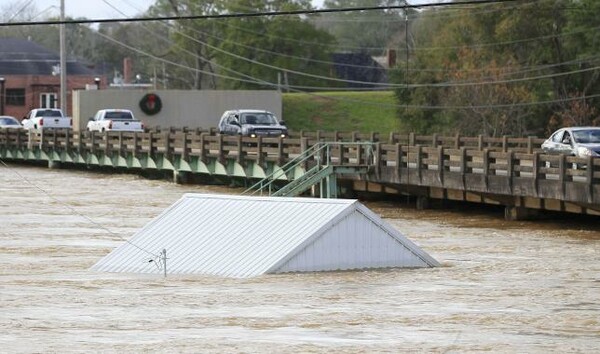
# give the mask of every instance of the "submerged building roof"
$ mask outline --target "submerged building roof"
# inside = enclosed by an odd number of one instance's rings
[[[133,238],[113,251],[93,266],[93,270],[110,272],[155,273],[159,274],[163,272],[149,253],[159,254],[165,248],[167,252],[167,274],[201,274],[232,277],[251,277],[269,273],[345,270],[353,269],[397,267],[430,267],[440,265],[434,259],[356,200],[236,196],[224,195],[187,194],[135,234]]]

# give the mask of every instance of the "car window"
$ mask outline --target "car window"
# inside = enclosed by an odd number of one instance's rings
[[[273,115],[268,113],[253,113],[249,114],[247,113],[242,115],[241,124],[246,124],[269,125],[276,125],[277,121]]]
[[[38,110],[36,113],[36,117],[62,117],[62,115],[60,111],[52,110]]]
[[[236,120],[236,119],[235,115],[230,115],[229,117],[228,115],[227,122],[226,120],[227,124],[231,124],[235,122]]]
[[[575,141],[575,142],[583,144],[598,143],[600,143],[600,129],[596,129],[592,130],[582,130],[573,132],[573,137]]]
[[[552,141],[556,143],[560,143],[562,142],[562,138],[564,133],[565,132],[561,130],[561,131],[556,132],[552,137]]]
[[[129,112],[123,112],[113,111],[111,112],[107,112],[105,116],[106,118],[111,119],[133,119],[132,114]]]
[[[262,114],[258,116],[258,124],[267,125],[273,125],[277,124],[277,122],[274,116],[270,114]]]
[[[0,125],[19,125],[18,121],[14,120],[16,119],[8,118],[0,118]]]
[[[243,114],[241,118],[241,124],[257,124],[257,118],[255,115],[249,114]]]

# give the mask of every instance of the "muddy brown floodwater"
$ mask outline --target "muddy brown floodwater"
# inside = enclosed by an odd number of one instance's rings
[[[179,185],[132,176],[10,165],[10,169],[0,165],[0,351],[4,353],[51,352],[199,352],[290,353],[333,352],[340,353],[405,352],[492,352],[496,353],[597,352],[600,348],[600,233],[596,220],[572,221],[567,218],[534,222],[505,223],[496,213],[472,211],[419,211],[390,202],[366,203],[444,265],[436,269],[363,271],[270,275],[249,279],[229,279],[200,276],[172,276],[165,279],[157,276],[90,272],[89,267],[128,238],[186,192],[211,193],[239,193],[223,187]]]

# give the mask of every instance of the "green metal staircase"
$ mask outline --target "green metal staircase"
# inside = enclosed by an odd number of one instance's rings
[[[337,175],[357,175],[366,174],[374,164],[373,143],[369,142],[321,142],[312,146],[287,163],[279,170],[271,174],[247,189],[242,194],[246,195],[267,194],[271,196],[293,197],[301,194],[318,184],[320,188],[320,198],[337,198]],[[334,164],[334,157],[331,152],[334,147],[341,150],[352,149],[358,152],[354,159],[356,163],[344,165],[341,160]],[[299,177],[281,187],[276,184],[277,181],[281,182],[282,174],[290,175],[300,167],[302,167],[311,166]]]

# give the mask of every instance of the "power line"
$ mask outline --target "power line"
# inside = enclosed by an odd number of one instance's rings
[[[565,37],[592,31],[600,30],[600,26],[590,29],[576,31],[554,35],[550,35],[535,37],[512,41],[497,42],[459,46],[445,47],[413,47],[412,51],[427,51],[448,49],[469,48],[476,48],[500,45],[508,45],[547,39]],[[377,68],[373,66],[364,66],[348,64],[339,64],[334,62],[303,58],[271,51],[249,46],[216,36],[210,34],[206,32],[192,29],[193,32],[199,33],[244,47],[253,49],[257,51],[269,53],[280,56],[307,60],[307,61],[338,65],[350,67]],[[265,36],[273,38],[286,40],[308,45],[316,45],[324,47],[335,47],[335,46],[298,40],[291,38],[268,35],[269,34],[260,34],[255,31],[253,31],[229,24],[225,25],[235,28],[248,33]],[[458,69],[454,70],[442,69],[412,69],[413,72],[442,71],[452,72],[463,71],[474,72],[488,69]],[[383,48],[355,47],[359,49],[385,49]],[[549,67],[547,65],[543,67]]]
[[[179,48],[186,53],[197,59],[199,59],[211,65],[213,65],[226,71],[239,76],[244,77],[249,80],[248,82],[258,84],[265,84],[270,86],[274,85],[272,83],[262,80],[256,78],[215,63],[192,52],[178,45],[175,46]],[[196,71],[203,74],[208,74],[217,77],[217,74],[211,71],[200,70]],[[119,9],[114,6],[107,0],[103,0],[103,2],[115,10],[123,14]],[[170,39],[163,36],[159,36],[160,39],[162,39],[172,45],[173,41]],[[220,78],[235,80],[235,78],[224,76]],[[154,33],[149,29],[145,27],[141,27],[150,32],[156,36],[156,33]],[[187,35],[181,32],[176,30],[176,32],[187,37]],[[118,44],[125,45],[124,43],[114,40]],[[167,28],[171,28],[169,25],[165,24],[163,25]],[[188,67],[183,68],[193,69],[194,68]],[[143,55],[147,54],[146,52],[142,52]],[[195,40],[194,38],[189,37],[190,39]]]
[[[431,9],[423,11],[416,11],[408,15],[409,21],[419,19],[423,17],[442,17],[449,18],[458,17],[456,14],[448,13],[448,11],[457,11],[465,9],[481,9],[477,6],[467,7],[453,8],[444,12],[436,12],[434,8],[432,12]],[[404,19],[394,20],[383,20],[378,16],[366,17],[368,16],[362,16],[350,19],[343,19],[324,16],[319,18],[319,22],[331,22],[335,23],[338,22],[342,23],[347,22],[378,22],[376,23],[385,22],[391,22],[404,21]],[[512,7],[489,9],[471,12],[473,14],[485,14],[513,9],[522,6],[522,4],[516,4]]]
[[[597,27],[589,28],[582,30],[564,33],[547,35],[536,37],[527,38],[518,40],[499,42],[484,43],[476,44],[455,46],[437,47],[430,47],[414,48],[414,50],[421,51],[427,51],[440,50],[451,49],[474,48],[482,48],[494,46],[501,46],[506,45],[521,44],[541,40],[551,39],[564,37],[571,36],[583,33],[587,33],[596,31],[600,30],[600,26]]]
[[[600,69],[600,67],[596,67],[551,74],[534,77],[501,80],[487,81],[466,82],[454,83],[450,82],[434,84],[387,84],[353,80],[348,80],[335,78],[325,77],[321,75],[316,75],[279,67],[264,63],[235,54],[224,50],[188,36],[191,39],[212,49],[241,60],[245,61],[279,71],[283,71],[302,76],[337,82],[374,86],[381,88],[411,88],[434,87],[445,87],[486,85],[511,83],[544,79],[569,75],[572,74],[592,71]]]
[[[21,10],[16,11],[8,20],[8,22],[12,21],[12,20],[23,12],[27,7],[32,4],[34,0],[30,0],[24,4],[20,9]]]
[[[382,85],[366,82],[361,83],[381,88],[390,88],[394,87],[409,88],[432,87],[439,87],[443,88],[454,87],[477,86],[495,84],[502,84],[535,80],[563,76],[578,73],[588,72],[599,69],[600,67],[589,68],[559,73],[544,75],[536,77],[489,81],[451,83],[427,84],[410,84]],[[278,85],[264,80],[258,79],[248,75],[226,68],[225,69],[247,78],[242,79],[213,73],[197,69],[153,56],[150,54],[141,50],[125,44],[114,39],[99,33],[102,36],[131,50],[133,50],[143,55],[151,56],[158,60],[186,69],[226,79],[274,87],[278,87]],[[298,89],[324,89],[321,87],[316,87],[298,86],[290,85],[289,87],[294,89],[299,92],[304,92]],[[221,51],[226,54],[255,63],[260,63],[226,51]],[[480,106],[458,106],[450,107],[446,106],[445,108],[453,109],[454,108],[474,108]],[[322,79],[332,79],[330,78],[316,75],[306,74],[307,75]],[[197,42],[211,47],[217,49],[216,47],[207,44],[201,41],[196,40]],[[285,69],[264,64],[271,68],[282,70],[287,70]],[[430,109],[433,107],[425,106],[419,106],[425,108]],[[558,100],[552,103],[563,102]],[[203,60],[207,59],[194,56]],[[293,71],[288,70],[288,72],[298,73]],[[505,106],[496,106],[499,107],[507,107]]]
[[[220,76],[210,71],[201,70],[197,69],[196,71],[205,74],[230,80],[238,81],[268,86],[278,88],[280,84],[276,84],[263,80],[254,77],[234,70],[212,62],[176,44],[176,46],[193,57],[207,62],[224,70],[248,79],[244,80],[227,76]],[[321,90],[325,89],[332,90],[358,90],[355,88],[334,88],[314,87],[304,86],[288,85],[289,87],[293,87],[299,89],[317,89]],[[134,50],[143,55],[152,55],[150,54],[136,49],[112,38],[99,34],[102,36],[110,40],[131,50]],[[178,30],[174,31],[193,41],[204,45],[206,44]],[[121,12],[107,0],[103,0],[103,2],[117,11]],[[173,45],[172,40],[163,36],[158,37]],[[178,65],[179,67],[191,70],[195,69],[188,66]],[[373,90],[379,88],[368,88],[364,90]],[[170,61],[168,63],[175,66],[175,63]],[[164,26],[168,28],[172,28],[166,24]],[[328,79],[322,76],[319,78]],[[257,49],[259,48],[249,47],[252,48]],[[282,68],[281,68],[281,70],[287,70]],[[205,32],[199,31],[201,33]]]
[[[316,93],[308,92],[296,89],[293,85],[288,86],[292,92],[306,94],[315,97],[337,101],[358,103],[381,107],[398,108],[415,109],[438,110],[457,110],[480,109],[506,108],[536,106],[550,104],[570,102],[578,100],[596,98],[600,97],[600,94],[579,96],[562,99],[551,100],[532,102],[527,102],[500,104],[474,105],[450,106],[409,105],[387,104],[376,102],[350,99],[346,98],[332,97]],[[278,87],[278,85],[267,81],[257,79],[253,80],[240,79],[214,73],[203,71],[199,69],[193,68],[161,58],[145,52],[140,49],[125,44],[105,35],[98,33],[100,35],[131,50],[150,57],[156,60],[193,71],[201,72],[221,78],[256,84],[260,84],[272,87]]]
[[[572,32],[528,38],[520,40],[500,42],[496,42],[452,47],[419,47],[411,48],[415,51],[424,51],[463,48],[474,48],[515,44],[540,40],[570,36],[590,31],[589,29]],[[334,64],[339,66],[367,68],[378,68],[374,66],[365,66],[349,64],[340,64],[329,61],[319,60],[307,58],[303,58],[291,55],[271,51],[246,45],[216,36],[207,32],[188,27],[191,31],[201,34],[240,46],[262,52],[284,57],[296,59],[301,59],[305,61],[316,62],[326,64]],[[226,23],[225,25],[242,31],[248,33],[299,43],[313,46],[314,45],[325,47],[335,47],[335,45],[329,45],[299,40],[294,38],[275,36],[268,34],[259,33],[245,28]],[[446,71],[450,72],[463,71],[480,71],[483,69],[459,69],[455,70],[437,69],[437,71]],[[359,49],[385,49],[383,48],[355,47]],[[427,71],[426,69],[411,69],[416,72]],[[183,33],[183,35],[194,41],[196,40]],[[600,30],[600,27],[591,28],[591,30]],[[522,4],[517,5],[522,7]]]
[[[225,69],[250,79],[248,80],[221,75],[210,72],[204,71],[170,61],[165,60],[149,54],[136,48],[124,44],[109,37],[99,34],[102,36],[124,46],[141,54],[152,57],[156,60],[158,60],[190,70],[207,74],[225,79],[233,80],[274,87],[279,85],[262,80],[226,68]],[[467,86],[488,84],[516,82],[533,80],[537,78],[520,78],[522,79],[504,80],[485,82],[464,82],[455,86]],[[503,107],[503,105],[497,105],[493,106],[487,105],[485,106],[435,106],[436,109],[456,109],[484,107]],[[450,83],[444,83],[442,84],[401,85],[394,86],[397,87],[427,87],[431,86],[448,87],[454,86]],[[546,75],[539,78],[547,78],[556,76],[572,74],[573,73],[584,72],[597,69],[598,67],[588,69],[578,70],[570,72]],[[422,108],[432,109],[434,107],[428,106],[405,106],[399,105],[399,107]],[[291,86],[293,88],[299,88],[322,89],[321,87]],[[540,104],[554,102],[563,102],[566,100],[557,100],[555,101],[538,102],[532,104]],[[325,79],[331,79],[331,78],[315,75],[316,78]],[[284,70],[288,71],[290,70],[271,66],[272,69]],[[361,83],[375,86],[377,85],[370,82],[359,82]],[[379,85],[381,87],[393,87],[388,85]],[[240,56],[236,56],[241,59],[248,59]],[[595,96],[587,96],[588,99]],[[225,52],[229,54],[234,55],[233,53]],[[294,91],[302,92],[299,89]],[[509,106],[515,106],[514,103]],[[195,57],[206,60],[197,56]],[[296,72],[302,74],[306,73]]]
[[[311,62],[332,65],[333,64],[346,67],[367,68],[375,68],[384,70],[388,70],[378,66],[361,65],[342,63],[337,63],[329,61],[302,57],[268,50],[247,45],[224,38],[215,35],[207,32],[188,27],[192,32],[205,35],[219,40],[222,42],[227,42],[245,48],[282,57],[301,60],[308,62]],[[254,31],[250,31],[230,24],[225,24],[226,26],[235,28],[249,33],[258,34]],[[308,42],[297,40],[297,42],[309,45],[314,45],[319,43]],[[269,37],[286,40],[294,40],[290,38],[273,36]]]
[[[255,84],[261,84],[270,86],[277,87],[277,85],[266,81],[257,79],[251,80],[242,79],[219,74],[191,67],[162,58],[139,49],[119,41],[111,37],[96,31],[96,35],[100,36],[110,41],[126,48],[130,50],[158,61],[167,64],[171,65],[192,71],[210,75],[220,78],[225,79],[238,81]]]
[[[497,46],[519,44],[547,39],[564,37],[578,34],[593,30],[598,30],[600,27],[595,28],[552,35],[548,35],[537,37],[528,38],[521,40],[498,42],[485,43],[468,45],[440,47],[419,47],[411,48],[415,51],[430,51],[450,49],[473,48],[483,48],[493,46]],[[291,42],[328,48],[336,47],[345,50],[381,50],[390,49],[387,47],[359,47],[347,46],[341,47],[338,45],[330,45],[317,42],[304,41],[304,40],[286,37],[275,36],[267,33],[261,33],[245,28],[226,23],[226,26],[235,28],[241,31],[262,36],[266,36],[270,38],[281,39]],[[531,2],[521,3],[507,9],[498,9],[494,11],[505,11],[529,5]],[[397,19],[398,22],[405,21],[402,19]],[[398,50],[402,48],[394,48]]]
[[[97,19],[79,19],[59,21],[53,20],[1,23],[0,27],[15,26],[49,25],[72,24],[86,24],[101,23],[124,22],[142,22],[165,21],[211,19],[246,18],[257,17],[289,16],[292,15],[306,15],[324,13],[334,13],[364,11],[388,10],[399,9],[417,9],[437,7],[449,7],[458,6],[516,2],[521,0],[468,0],[470,1],[452,2],[448,3],[444,2],[439,2],[427,4],[413,5],[374,6],[370,7],[358,7],[331,9],[311,9],[287,11],[269,11],[249,13],[237,13],[225,14],[203,15],[177,16],[155,17],[121,18]]]
[[[338,101],[358,103],[383,107],[407,109],[441,110],[460,110],[483,109],[505,108],[537,106],[550,104],[571,102],[575,101],[595,98],[599,98],[600,94],[579,96],[553,100],[530,102],[506,103],[507,104],[467,105],[444,106],[416,105],[387,104],[375,102],[345,98],[332,97],[316,93],[306,92],[298,90],[291,90],[300,93],[301,93],[320,98]]]
[[[557,37],[555,36],[545,36],[543,37],[533,38],[516,41],[511,42],[497,43],[490,43],[478,45],[473,45],[474,47],[479,46],[483,46],[501,44],[505,44],[516,43],[524,41],[532,41],[540,38],[544,38]],[[267,52],[276,55],[280,55],[290,57],[295,57],[282,54],[274,54],[277,52],[267,51],[260,48],[253,48],[254,50]],[[325,61],[310,59],[304,59],[306,60],[324,63],[327,64],[334,64],[339,65],[336,63]],[[426,50],[433,49],[435,48],[413,48],[413,50]],[[356,82],[359,84],[365,84],[373,85],[369,82]],[[569,35],[581,32],[579,31],[560,35]],[[211,35],[201,31],[195,31],[198,33],[202,33],[206,35]],[[283,37],[275,37],[287,40],[291,40],[291,39]],[[426,71],[426,69],[419,69],[418,72],[422,71]],[[346,66],[350,66],[352,64],[341,64]],[[361,66],[357,65],[356,67],[368,67],[366,66]],[[221,38],[219,37],[213,36],[213,38]],[[442,69],[437,69],[440,71],[445,71]],[[280,70],[285,70],[287,69],[280,68]],[[235,28],[239,27],[230,25]],[[237,45],[245,45],[237,43]],[[418,70],[413,69],[414,72]],[[310,43],[309,41],[304,43]],[[231,43],[236,43],[235,41]],[[251,48],[253,47],[245,46]]]
[[[192,32],[205,35],[222,41],[227,42],[246,48],[283,57],[318,63],[348,67],[365,68],[375,68],[387,71],[390,69],[377,66],[361,65],[341,63],[337,63],[329,61],[306,58],[296,56],[267,50],[247,45],[216,36],[207,32],[188,27]],[[549,64],[526,68],[513,72],[502,73],[505,75],[515,75],[533,71],[537,71],[558,66],[570,64],[581,63],[599,58],[593,57],[588,59],[581,59],[554,64]],[[408,70],[412,72],[479,72],[487,69],[410,69]],[[522,40],[523,41],[531,41],[539,39],[556,38],[586,32],[590,30],[573,32],[552,36],[547,36],[531,38]],[[235,26],[227,24],[227,26],[243,30],[249,33],[256,33],[255,31],[251,31]],[[178,31],[180,33],[193,41],[199,42],[196,39]],[[292,40],[291,38],[272,36],[274,38],[288,40]],[[312,45],[314,43],[308,42],[301,42]],[[496,44],[506,44],[509,42],[504,42]],[[419,50],[416,47],[412,50]],[[497,69],[504,69],[503,66]],[[600,30],[598,26],[595,30]],[[489,43],[490,46],[495,43]],[[429,50],[434,48],[425,48]],[[518,41],[512,42],[517,43]],[[203,42],[198,43],[203,44]]]
[[[316,75],[295,70],[279,67],[261,62],[256,60],[250,59],[240,55],[226,51],[220,48],[199,40],[179,31],[178,33],[195,42],[203,45],[213,50],[235,58],[281,72],[285,72],[295,74],[301,76],[309,77],[324,80],[354,84],[384,87],[397,87],[393,84],[378,84],[369,82],[353,80],[349,80],[327,77],[320,75]],[[231,69],[225,68],[227,71],[234,72],[251,80],[256,80],[268,85],[278,87],[278,85],[254,78]],[[199,57],[196,54],[196,58],[203,60],[207,60],[205,58]],[[207,73],[206,71],[202,71],[200,72]],[[108,4],[106,0],[103,1]]]
[[[339,101],[359,103],[381,107],[413,109],[444,110],[486,109],[522,107],[545,105],[549,104],[570,102],[585,99],[599,98],[600,94],[594,95],[588,95],[552,100],[529,102],[522,102],[502,104],[475,105],[453,106],[448,106],[408,105],[384,104],[377,102],[372,102],[368,101],[326,96],[300,90],[295,87],[297,86],[289,85],[291,91],[325,99],[331,99]],[[241,74],[252,79],[248,80],[222,75],[193,68],[158,57],[133,47],[98,32],[101,36],[138,53],[149,56],[156,60],[193,71],[201,72],[206,74],[215,76],[220,78],[239,81],[256,84],[260,84],[273,87],[278,87],[278,85],[267,81],[254,78],[245,74]],[[547,78],[598,69],[598,67],[587,69],[577,70],[570,72],[547,75],[539,78]],[[419,87],[428,86],[425,83],[423,86],[409,85],[404,87]],[[496,83],[504,83],[509,82],[509,80],[501,80]],[[527,80],[526,78],[514,80],[517,81]],[[467,84],[459,86],[470,86]]]
[[[533,77],[529,77],[514,79],[505,79],[490,81],[482,81],[460,82],[455,83],[451,82],[442,83],[436,84],[410,84],[402,86],[408,88],[431,87],[451,87],[472,86],[491,85],[513,83],[519,82],[539,80],[569,75],[588,72],[593,71],[600,69],[600,66],[596,66],[594,67],[588,68],[544,75]]]
[[[0,165],[11,171],[16,174],[19,178],[32,186],[57,203],[62,205],[76,215],[80,216],[86,220],[90,223],[112,235],[117,237],[128,243],[143,252],[144,252],[156,258],[160,256],[158,255],[146,250],[139,246],[133,243],[119,235],[114,233],[106,227],[96,222],[89,217],[81,213],[76,209],[68,204],[55,197],[35,183],[30,180],[24,176],[16,170],[7,165],[1,158],[0,160]]]
[[[381,84],[366,82],[359,82],[362,84],[368,85],[375,89],[380,89],[397,87],[406,88],[435,87],[445,88],[454,87],[476,86],[496,84],[503,84],[544,79],[591,71],[599,69],[600,67],[589,68],[559,73],[549,74],[536,77],[531,77],[515,79],[509,79],[488,81],[464,82],[454,83],[450,82],[434,84]],[[250,76],[221,66],[224,69],[246,78],[242,79],[217,74],[202,70],[196,70],[187,66],[169,61],[169,64],[176,65],[183,68],[226,79],[274,87],[280,87],[273,83]],[[281,70],[326,80],[333,80],[331,78],[294,71],[265,64],[220,49],[198,40],[178,31],[181,34],[192,40],[216,50],[243,60],[249,61],[255,64],[264,65],[272,69]],[[296,91],[303,92],[300,90],[323,90],[323,87],[316,87],[288,85]],[[187,51],[185,51],[189,54],[202,60],[207,60]],[[349,80],[334,79],[345,82],[356,83]],[[135,49],[139,53],[147,55],[148,53]],[[121,42],[111,39],[115,42],[124,45]],[[130,49],[134,49],[132,46],[126,46]],[[103,1],[110,5],[107,0]],[[459,108],[464,108],[467,106],[462,106]]]
[[[373,68],[388,71],[388,69],[378,66],[348,64],[344,63],[337,63],[329,61],[307,58],[281,53],[250,46],[214,35],[208,32],[189,27],[185,27],[195,33],[201,34],[221,41],[231,43],[249,49],[278,56],[301,60],[306,62],[310,62],[347,67],[364,68]],[[523,68],[514,72],[505,72],[501,74],[504,76],[515,75],[535,71],[537,71],[567,64],[582,63],[587,60],[580,60],[548,65],[538,66],[530,68]],[[410,72],[426,72],[430,71],[435,72],[480,72],[488,69],[456,69],[452,70],[446,69],[409,69]],[[296,88],[330,90],[351,90],[354,88],[326,87],[295,86]],[[310,45],[314,45],[316,43],[297,40],[287,37],[271,36],[267,34],[259,34],[269,36],[272,38],[288,40]],[[229,24],[224,25],[235,28],[249,33],[258,34],[257,32]],[[556,37],[578,34],[586,31],[576,31],[553,36]],[[186,34],[176,30],[180,34],[193,41],[203,44],[205,44]],[[122,14],[117,8],[105,0],[102,0],[108,5]],[[382,89],[377,87],[373,88],[372,87],[365,90],[377,90]],[[524,4],[518,4],[508,9],[514,9]],[[543,37],[536,37],[527,39],[533,41]],[[486,78],[480,78],[480,80],[492,80],[493,78],[488,77]],[[134,8],[136,8],[129,1],[124,1]],[[505,9],[495,9],[492,11],[499,11]],[[187,51],[190,54],[197,57],[194,53]],[[171,39],[164,39],[171,43]],[[137,7],[136,10],[143,11]],[[499,71],[505,68],[498,68]],[[490,46],[495,43],[489,43]]]

